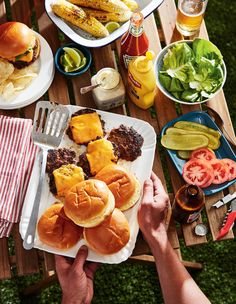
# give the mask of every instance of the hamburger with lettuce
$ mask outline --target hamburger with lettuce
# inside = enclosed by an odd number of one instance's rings
[[[7,60],[13,64],[15,68],[20,69],[30,65],[39,57],[40,51],[40,42],[38,38],[34,32],[26,25],[22,23],[12,21],[14,22],[7,22],[1,25],[0,26],[0,58]]]

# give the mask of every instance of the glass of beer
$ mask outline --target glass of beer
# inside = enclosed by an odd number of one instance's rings
[[[177,17],[176,26],[178,30],[182,35],[186,36],[190,36],[195,35],[199,31],[201,23],[203,19],[207,4],[208,0],[178,0],[178,6]]]

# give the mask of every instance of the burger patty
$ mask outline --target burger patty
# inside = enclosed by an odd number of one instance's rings
[[[144,140],[142,136],[132,127],[127,127],[121,124],[118,128],[114,129],[112,129],[107,139],[112,142],[112,143],[114,147],[115,153],[119,158],[124,159],[128,161],[133,161],[138,157],[141,155],[141,148],[143,144]]]
[[[20,69],[24,68],[32,64],[38,57],[39,52],[38,49],[40,47],[38,39],[35,39],[35,44],[33,48],[33,57],[31,61],[29,62],[22,61],[20,60],[14,62],[10,61],[14,66],[15,68]]]
[[[63,165],[73,164],[77,165],[77,160],[75,151],[69,149],[63,148],[59,148],[61,149],[53,150],[49,150],[48,153],[47,159],[46,172],[48,173],[49,179],[49,184],[50,190],[55,196],[57,193],[57,191],[54,178],[53,171],[57,169]]]

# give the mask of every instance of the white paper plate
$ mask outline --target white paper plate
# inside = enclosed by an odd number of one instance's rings
[[[149,178],[152,170],[153,163],[156,144],[156,135],[154,130],[151,125],[144,121],[116,114],[96,110],[105,122],[105,126],[106,132],[123,124],[128,127],[132,126],[145,139],[142,148],[142,155],[132,162],[125,161],[121,161],[118,163],[133,172],[140,182],[142,188],[144,180]],[[127,259],[131,255],[134,248],[139,228],[137,218],[137,211],[139,206],[139,202],[132,208],[124,212],[129,222],[131,236],[127,245],[121,250],[118,253],[110,255],[100,255],[91,250],[89,250],[88,260],[106,263],[119,263]],[[29,184],[22,212],[20,224],[20,233],[23,239],[28,226],[30,215],[31,214],[39,176],[39,163],[37,159],[35,163]],[[35,243],[35,248],[41,249],[52,253],[59,254],[71,257],[75,257],[78,250],[85,243],[84,239],[80,240],[73,248],[65,251],[61,251],[43,244],[39,239],[36,232]],[[52,204],[57,201],[50,191],[48,184],[48,179],[46,179],[44,185],[43,193],[40,204],[39,217]],[[60,147],[71,147],[74,143],[69,138],[65,134]],[[71,114],[83,108],[76,106],[68,106]]]
[[[72,40],[77,43],[89,47],[100,47],[108,44],[115,40],[125,33],[128,29],[129,25],[129,21],[122,24],[120,28],[116,30],[107,37],[103,38],[96,38],[92,36],[86,32],[71,24],[65,21],[57,16],[52,12],[51,5],[55,0],[45,0],[45,8],[47,13],[50,18],[61,30],[63,32]],[[160,6],[163,0],[136,0],[145,18],[150,14],[159,6]]]
[[[50,47],[47,42],[40,34],[36,33],[40,41],[41,49],[40,56],[37,60],[39,67],[38,76],[34,79],[32,81],[29,86],[14,97],[9,100],[4,100],[0,95],[0,109],[17,109],[28,105],[34,102],[39,98],[47,91],[51,84],[54,76],[54,61],[53,54]]]

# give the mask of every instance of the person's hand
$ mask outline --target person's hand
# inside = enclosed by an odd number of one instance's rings
[[[148,242],[153,236],[155,238],[159,233],[166,232],[165,227],[165,220],[166,212],[168,208],[169,204],[169,198],[159,178],[152,172],[150,180],[146,180],[144,184],[142,201],[138,213],[138,220],[140,228]]]
[[[93,295],[93,280],[94,274],[98,266],[98,263],[85,263],[88,254],[88,250],[86,246],[82,246],[79,250],[74,260],[72,259],[57,255],[55,255],[56,269],[58,277],[62,290],[63,295],[62,302],[64,304],[88,304],[91,302]]]

